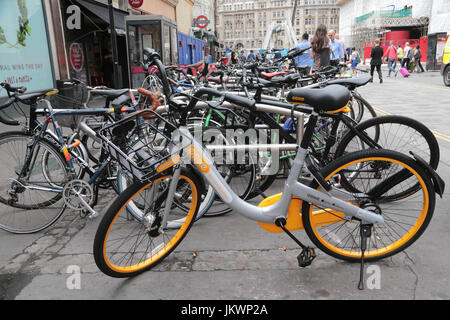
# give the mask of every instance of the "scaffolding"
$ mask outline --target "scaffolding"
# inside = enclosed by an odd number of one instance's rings
[[[407,27],[409,28],[414,27],[420,30],[422,36],[426,36],[428,32],[429,18],[427,17],[414,18],[412,15],[412,6],[401,10],[376,10],[355,18],[352,24],[352,32],[351,34],[353,46],[359,50],[363,50],[367,43],[373,41],[378,38],[383,39],[386,32],[393,28]]]

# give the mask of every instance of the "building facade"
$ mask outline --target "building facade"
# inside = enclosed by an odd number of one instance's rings
[[[182,60],[194,63],[203,59],[203,46],[200,40],[184,38],[184,42],[179,40],[179,35],[190,33],[193,21],[192,11],[194,0],[144,0],[141,8],[132,8],[127,0],[112,0],[117,41],[117,64],[118,78],[117,85],[113,83],[113,65],[108,0],[29,0],[25,2],[9,0],[0,2],[0,81],[6,81],[14,85],[27,87],[28,91],[45,89],[58,86],[58,80],[73,78],[79,79],[89,85],[104,85],[122,87],[128,87],[132,85],[129,80],[129,73],[133,66],[130,62],[131,50],[127,44],[130,39],[137,43],[136,48],[151,47],[159,51],[166,64],[178,63]],[[152,15],[167,19],[167,23],[158,25],[149,23],[138,30],[134,27],[127,28],[128,17],[142,17],[151,19]],[[19,25],[18,21],[28,21],[28,28]],[[0,98],[7,94],[0,89]],[[183,42],[183,56],[180,48]],[[189,53],[184,52],[186,48],[190,49]],[[171,28],[166,30],[169,23]]]
[[[411,38],[416,38],[425,37],[430,34],[434,34],[442,32],[450,32],[450,0],[381,0],[375,1],[353,0],[340,0],[336,3],[340,6],[340,25],[341,35],[348,44],[353,46],[362,47],[364,42],[372,40],[377,37],[382,38],[387,31],[408,31]]]
[[[217,0],[216,28],[219,41],[230,48],[235,49],[243,48],[248,49],[262,49],[266,34],[273,22],[281,24],[284,21],[292,21],[292,16],[294,11],[295,1],[291,0],[284,1],[262,0],[243,1],[233,0]],[[319,24],[325,24],[329,29],[333,29],[339,32],[339,7],[336,6],[336,0],[297,0],[297,4],[292,26],[297,40],[301,38],[302,34],[307,33],[312,36]],[[288,35],[288,31],[286,27],[275,27],[275,32],[272,33],[270,44],[275,48],[289,48],[290,44]]]
[[[379,37],[382,41],[382,45],[386,46],[392,39],[397,46],[403,46],[407,42],[413,45],[419,45],[422,51],[423,60],[428,70],[438,70],[442,63],[443,49],[450,31],[450,0],[380,0],[376,1],[352,0],[340,0],[336,3],[340,6],[340,24],[341,36],[349,46],[353,46],[364,53],[365,58],[370,58],[370,49],[373,45],[373,41]]]

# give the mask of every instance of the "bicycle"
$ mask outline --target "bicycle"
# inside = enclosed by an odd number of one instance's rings
[[[118,155],[135,173],[136,183],[123,192],[109,207],[100,223],[95,236],[93,247],[95,262],[102,272],[112,277],[131,277],[150,269],[159,263],[176,248],[190,230],[199,206],[198,196],[200,188],[199,179],[206,179],[223,201],[238,213],[252,220],[279,228],[295,241],[303,249],[298,257],[299,267],[310,266],[316,256],[314,249],[301,243],[286,226],[293,230],[297,228],[298,212],[288,210],[293,202],[302,201],[302,222],[308,236],[319,249],[340,259],[361,262],[359,289],[363,289],[363,271],[365,261],[374,261],[391,256],[405,249],[418,239],[430,222],[434,209],[436,192],[442,197],[445,184],[428,164],[414,154],[410,157],[394,151],[379,149],[366,150],[348,154],[320,170],[315,170],[308,150],[318,118],[318,113],[338,111],[347,105],[350,97],[348,91],[336,90],[331,101],[329,95],[320,95],[322,89],[318,89],[317,94],[309,100],[313,111],[283,191],[278,200],[269,206],[254,206],[239,198],[231,189],[216,168],[212,159],[203,145],[192,136],[183,119],[190,110],[189,105],[173,105],[172,112],[181,114],[177,123],[166,122],[164,133],[167,149],[163,156],[153,158],[144,165],[139,165],[115,148]],[[411,229],[386,236],[384,226],[393,227],[390,213],[398,203],[389,196],[390,191],[419,183],[420,187],[414,194],[401,199],[401,205],[410,204],[409,213],[417,212],[417,218],[411,216]],[[344,183],[338,189],[331,182],[336,178],[351,185],[356,185],[357,180],[348,181],[346,175],[356,170],[361,180],[373,179],[374,183],[368,190],[356,194],[347,190]],[[326,231],[331,225],[351,239],[351,246],[339,247],[340,243],[333,243],[337,237],[326,238]],[[126,205],[138,198],[145,204],[136,216],[129,218]],[[185,216],[184,224],[177,230],[166,229],[167,223],[173,214]],[[308,187],[298,181],[303,166],[309,168],[315,178]],[[188,160],[200,170],[200,174],[181,166]],[[138,114],[124,119],[122,123],[133,120]],[[250,99],[247,104],[255,104]],[[160,58],[155,54],[152,59]]]
[[[80,145],[79,141],[69,145],[62,133],[58,118],[66,116],[99,116],[110,117],[112,123],[116,120],[112,115],[119,116],[122,112],[131,112],[135,109],[122,110],[121,106],[114,108],[86,109],[62,109],[54,110],[47,97],[56,94],[57,90],[51,89],[38,91],[26,94],[14,94],[19,91],[6,84],[1,84],[9,93],[14,92],[6,102],[0,106],[0,110],[8,107],[15,102],[21,102],[30,106],[30,118],[26,131],[14,131],[2,133],[0,139],[1,156],[5,157],[2,162],[2,178],[4,188],[0,194],[0,201],[13,209],[3,214],[0,220],[0,229],[13,233],[34,233],[49,227],[59,219],[67,207],[82,212],[83,216],[94,218],[98,214],[93,208],[97,202],[99,185],[104,182],[104,175],[107,171],[112,161],[106,150],[102,148],[96,165],[92,168],[75,149]],[[124,131],[117,130],[110,134],[122,148],[126,148],[126,144]],[[85,124],[81,128],[87,134],[95,138],[95,132]],[[120,95],[128,90],[107,92],[110,97]],[[86,173],[90,175],[89,181],[84,181],[80,177]],[[42,122],[37,121],[38,114],[45,116]],[[37,109],[38,102],[45,104],[45,108]],[[81,167],[81,171],[77,173],[75,162]],[[48,129],[51,123],[55,132]]]

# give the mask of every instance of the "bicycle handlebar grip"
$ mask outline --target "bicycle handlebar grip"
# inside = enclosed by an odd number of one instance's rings
[[[15,92],[22,93],[26,92],[27,88],[22,86],[20,87],[16,87],[12,86],[9,84],[5,82],[4,82],[0,84],[1,88],[2,87],[9,92]]]
[[[148,97],[152,100],[152,104],[150,108],[149,109],[153,111],[155,111],[160,105],[161,107],[161,103],[157,97],[151,92],[150,91],[143,88],[139,88],[138,91],[139,93]],[[153,119],[157,117],[155,114],[149,112],[147,113],[143,113],[143,118],[146,119]]]

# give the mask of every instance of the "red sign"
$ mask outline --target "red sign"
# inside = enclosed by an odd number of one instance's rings
[[[136,8],[138,8],[142,6],[143,2],[143,0],[128,0],[129,3],[131,7]]]
[[[69,56],[72,67],[76,72],[78,72],[82,71],[84,62],[84,58],[82,48],[80,44],[76,43],[72,43],[69,50],[70,54]]]
[[[196,22],[195,20],[197,27],[202,28],[202,29],[207,27],[210,21],[208,20],[206,16],[200,15],[202,16],[197,17]]]

